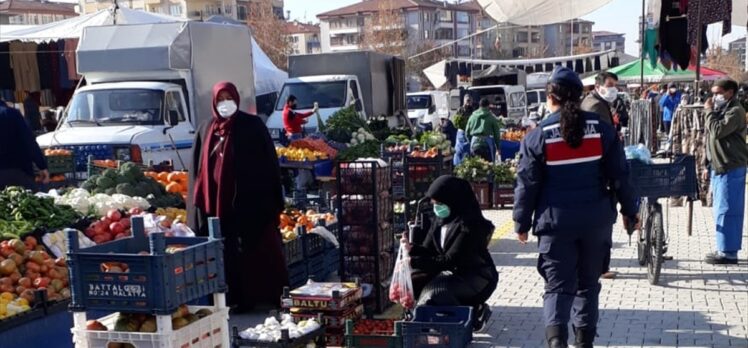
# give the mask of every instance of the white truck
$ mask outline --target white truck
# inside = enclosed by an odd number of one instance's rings
[[[433,129],[437,129],[442,117],[450,118],[449,97],[449,92],[443,91],[425,91],[421,92],[407,93],[407,99],[408,117],[410,120],[411,124],[431,124]]]
[[[455,89],[450,92],[450,108],[454,114],[463,103],[464,95],[470,95],[474,106],[477,110],[479,101],[483,98],[487,98],[491,104],[491,111],[497,116],[504,117],[509,124],[520,124],[523,118],[527,116],[527,95],[524,86],[518,85],[486,85],[484,86],[473,86],[466,88]]]
[[[297,97],[297,111],[303,112],[312,110],[314,103],[318,103],[320,117],[323,122],[340,109],[353,105],[362,119],[379,116],[393,116],[406,110],[405,97],[404,60],[395,57],[368,51],[347,52],[289,56],[288,67],[289,78],[282,87],[275,109],[266,123],[273,139],[280,140],[284,132],[282,112],[287,99],[291,94]],[[309,117],[304,127],[306,132],[314,132],[317,128],[317,117]]]
[[[241,96],[240,110],[255,113],[254,82],[250,31],[246,26],[239,26],[197,22],[104,26],[85,27],[77,52],[78,71],[86,83],[77,89],[64,112],[61,124],[56,131],[38,137],[37,142],[44,148],[61,148],[74,150],[77,171],[84,171],[89,157],[149,163],[159,163],[173,159],[176,169],[187,169],[190,165],[194,134],[199,124],[212,117],[212,87],[219,81],[230,81],[236,85]]]

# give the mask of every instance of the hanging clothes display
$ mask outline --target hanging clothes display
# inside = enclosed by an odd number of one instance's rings
[[[705,127],[706,115],[702,105],[681,105],[676,110],[671,128],[671,151],[675,154],[694,155],[696,162],[696,173],[703,173],[706,169],[706,140]],[[697,175],[699,182],[699,197],[703,206],[711,206],[712,202],[710,192],[710,178],[704,179],[701,175]],[[682,199],[672,200],[678,205],[682,205]]]
[[[685,13],[681,13],[679,0],[662,0],[662,10],[660,16],[659,38],[660,46],[660,55],[666,52],[671,56],[674,63],[680,66],[683,70],[687,69],[690,61],[690,47],[685,34],[688,29],[688,22],[685,17]]]
[[[662,0],[650,0],[647,2],[646,13],[646,28],[644,34],[644,51],[643,49],[644,58],[648,58],[651,65],[653,66],[657,66],[658,54],[658,32],[660,24],[660,19],[662,7]]]
[[[653,152],[659,148],[659,143],[657,139],[657,132],[658,126],[656,114],[653,111],[653,103],[648,100],[637,100],[632,102],[629,114],[629,136],[627,140],[628,145],[642,144]]]
[[[0,96],[3,100],[10,101],[15,101],[12,93],[15,89],[15,77],[11,66],[10,55],[10,47],[9,43],[0,43]]]
[[[703,28],[698,27],[699,23],[704,27],[713,23],[722,22],[722,36],[731,33],[732,4],[732,0],[689,0],[687,4],[688,8],[687,13],[687,42],[692,45],[696,45],[697,36]]]
[[[10,42],[10,62],[13,70],[16,86],[16,92],[35,91],[40,91],[40,80],[36,55],[37,49],[37,43],[14,42]]]

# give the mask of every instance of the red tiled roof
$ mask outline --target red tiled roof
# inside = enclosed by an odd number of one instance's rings
[[[37,13],[46,14],[57,14],[71,16],[75,16],[79,15],[75,11],[75,4],[51,2],[44,2],[36,0],[7,0],[0,3],[0,13],[11,14]]]
[[[308,24],[295,21],[286,22],[285,29],[285,34],[292,34],[313,33],[319,33],[320,29],[319,25]]]
[[[366,13],[377,12],[383,6],[387,6],[387,1],[392,4],[393,9],[402,10],[410,9],[427,8],[437,9],[438,8],[445,8],[449,10],[457,11],[478,12],[479,8],[469,3],[458,4],[450,3],[444,3],[443,1],[429,0],[363,0],[357,3],[337,9],[316,15],[319,18],[325,18]]]

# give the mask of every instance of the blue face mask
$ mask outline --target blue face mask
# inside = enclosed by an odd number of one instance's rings
[[[450,213],[450,209],[447,205],[436,203],[434,204],[433,205],[433,210],[436,216],[443,219],[449,217],[451,212]]]

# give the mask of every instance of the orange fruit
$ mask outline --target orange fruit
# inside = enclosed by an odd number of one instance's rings
[[[160,172],[162,173],[158,173],[157,178],[160,182],[168,182],[168,178],[169,174],[165,172]]]
[[[170,193],[178,193],[182,192],[182,187],[179,183],[173,182],[172,182],[167,185],[166,186],[166,191]]]
[[[178,172],[172,172],[168,174],[167,179],[170,182],[178,182],[180,181]]]

